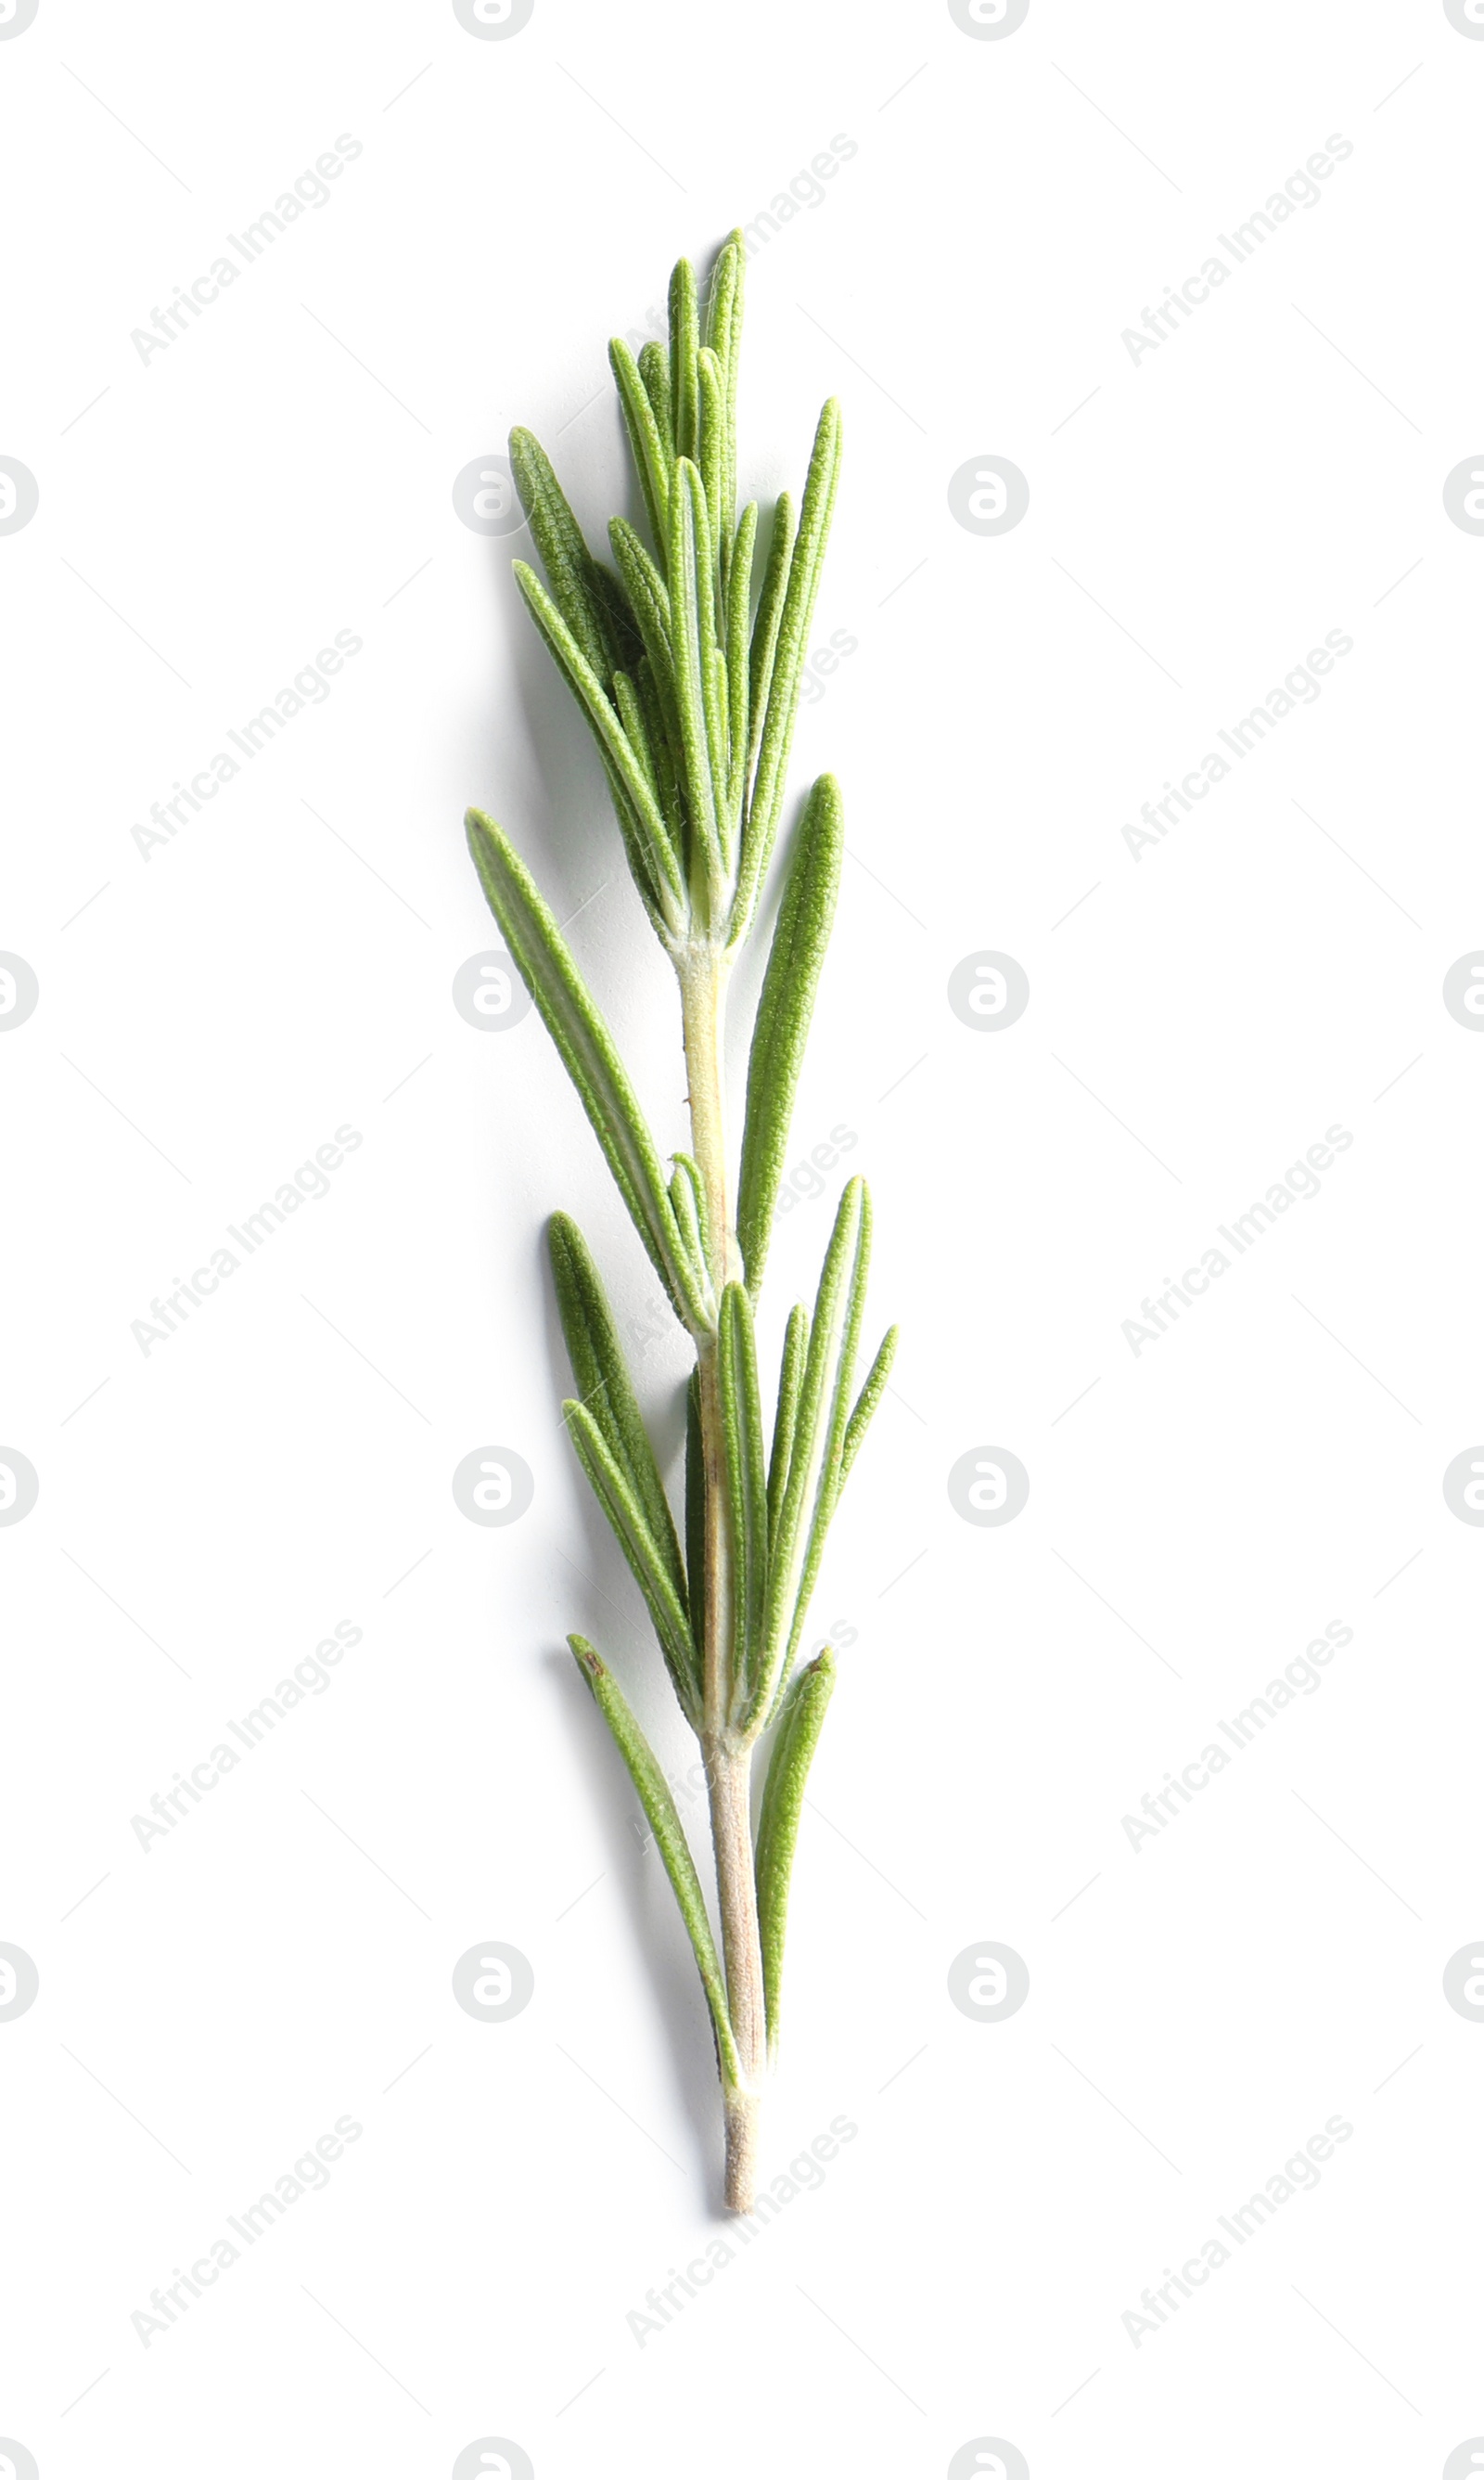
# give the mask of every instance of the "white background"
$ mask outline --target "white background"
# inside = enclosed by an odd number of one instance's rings
[[[0,2425],[45,2475],[446,2474],[473,2439],[514,2440],[540,2474],[942,2473],[968,2440],[1009,2440],[1036,2478],[1432,2473],[1484,2424],[1478,2246],[1484,2031],[1445,2002],[1444,1965],[1484,1927],[1477,1784],[1480,1536],[1444,1504],[1444,1467],[1481,1437],[1479,1043],[1443,1008],[1445,969],[1484,942],[1478,681],[1484,543],[1448,521],[1444,478],[1484,447],[1477,288],[1484,50],[1432,1],[1119,9],[1040,0],[1007,39],[975,40],[945,9],[541,0],[518,36],[480,40],[442,2],[210,10],[45,0],[0,53],[8,380],[0,448],[38,478],[38,514],[0,542],[8,786],[3,944],[36,969],[40,1003],[5,1040],[10,1268],[1,1434],[40,1475],[36,1510],[6,1533],[1,1936],[36,1959],[41,1994],[0,2032],[5,2164]],[[631,1589],[560,1435],[565,1368],[539,1238],[552,1206],[574,1210],[641,1330],[657,1293],[539,1021],[477,1033],[450,1003],[458,966],[495,944],[459,826],[477,799],[533,862],[616,1025],[664,1145],[683,1130],[673,988],[627,881],[593,755],[517,602],[508,555],[454,515],[452,478],[529,422],[594,532],[627,499],[604,339],[645,325],[673,261],[757,216],[839,136],[857,151],[754,252],[741,414],[744,488],[797,486],[819,400],[843,397],[848,463],[814,634],[857,641],[800,719],[793,776],[840,775],[852,853],[791,1153],[848,1127],[877,1200],[876,1324],[904,1321],[900,1368],[838,1521],[816,1608],[846,1647],[798,1858],[784,2059],[764,2139],[770,2180],[839,2116],[858,2131],[812,2187],[652,2335],[627,2319],[725,2229],[710,2040],[674,1907],[562,1636],[585,1628],[625,1676],[678,1780],[691,1761]],[[319,1692],[146,1852],[129,1823],[344,1619],[364,1637]],[[363,640],[330,692],[147,859],[130,832],[342,630]],[[1120,832],[1334,630],[1354,649],[1190,818],[1136,860]],[[332,2175],[146,2347],[130,2320],[344,2114],[364,2130]],[[1175,1327],[1135,1356],[1121,1327],[1334,1124],[1354,1143]],[[361,142],[328,197],[147,363],[129,339],[345,133]],[[1136,1850],[1121,1822],[1335,1620],[1354,1640],[1226,1771]],[[163,1345],[130,1328],[344,1124],[363,1138],[330,1181]],[[1137,363],[1119,338],[1336,134],[1354,151],[1185,324]],[[1354,2129],[1323,2174],[1150,2334],[1121,2321],[1333,2116]],[[492,1441],[525,1457],[536,1495],[518,1525],[477,1529],[453,1505],[452,1467]],[[978,2024],[949,2002],[949,1963],[986,1938],[1024,1955],[1032,1993],[1012,2021]],[[503,2026],[454,2005],[453,1962],[491,1938],[530,1957],[536,1997]],[[949,1010],[952,967],[986,948],[1023,964],[1031,1005],[988,1038]],[[954,1512],[948,1468],[987,1442],[1025,1462],[1030,1504],[1003,1530]],[[949,476],[992,452],[1029,478],[1025,521],[987,540],[954,523]],[[780,1223],[763,1319],[768,1351],[824,1248],[829,1203]],[[684,1350],[665,1335],[640,1356],[647,1404],[671,1440]]]

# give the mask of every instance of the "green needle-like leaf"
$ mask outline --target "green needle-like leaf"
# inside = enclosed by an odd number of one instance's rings
[[[776,1541],[792,1454],[799,1406],[807,1355],[810,1323],[808,1309],[801,1302],[789,1312],[781,1359],[768,1482],[770,1544]]]
[[[576,1634],[567,1639],[578,1666],[605,1718],[627,1767],[669,1876],[693,1949],[711,2018],[724,2077],[733,2083],[739,2076],[739,2064],[731,2028],[725,1983],[695,1864],[668,1783],[617,1682],[588,1640]]]
[[[673,692],[666,692],[647,653],[640,653],[635,666],[634,683],[644,719],[647,744],[653,768],[661,813],[664,817],[672,849],[683,855],[686,837],[676,764],[676,747],[679,735],[675,721]]]
[[[699,840],[706,883],[707,908],[712,919],[722,897],[724,871],[720,814],[712,765],[708,674],[713,639],[708,518],[699,471],[686,458],[678,461],[672,497],[669,568],[675,691],[684,762],[684,776],[693,831]]]
[[[737,1211],[737,1231],[749,1287],[755,1299],[760,1287],[786,1155],[793,1104],[820,974],[833,919],[843,851],[843,813],[837,783],[826,774],[815,783],[799,828],[756,1016],[750,1059]]]
[[[791,496],[783,492],[776,503],[762,584],[751,640],[748,746],[745,782],[751,782],[755,775],[759,745],[766,717],[779,634],[786,595],[796,535],[796,514]]]
[[[603,685],[533,571],[523,561],[513,563],[517,582],[550,649],[589,721],[608,767],[621,784],[639,841],[635,873],[675,936],[684,928],[684,892],[678,857],[674,850],[654,794]]]
[[[693,1369],[687,1385],[684,1508],[685,1525],[685,1551],[689,1589],[689,1610],[693,1639],[698,1645],[705,1645],[706,1633],[705,1504],[706,1483],[698,1368]]]
[[[615,669],[631,669],[642,653],[642,642],[624,584],[617,575],[596,558],[592,561],[590,581],[594,600],[600,610],[605,642],[609,649],[611,665]]]
[[[709,1226],[709,1213],[704,1182],[699,1166],[691,1154],[678,1150],[673,1158],[678,1174],[682,1176],[688,1191],[704,1261],[709,1264],[711,1255],[711,1235]]]
[[[668,1193],[684,1246],[697,1264],[706,1262],[705,1239],[700,1194],[689,1164],[683,1167],[678,1162],[670,1181]]]
[[[510,432],[509,448],[512,470],[532,534],[546,571],[553,602],[601,686],[607,684],[615,654],[610,638],[608,616],[593,584],[594,562],[581,530],[542,447],[529,430],[518,426]]]
[[[840,416],[838,404],[832,399],[821,412],[805,490],[776,648],[743,852],[743,865],[733,918],[733,939],[749,924],[777,827],[798,701],[799,685],[832,510],[840,460]]]
[[[648,1432],[642,1418],[601,1277],[575,1221],[558,1212],[549,1224],[548,1240],[558,1308],[579,1401],[592,1416],[641,1506],[652,1537],[663,1561],[678,1598],[684,1602],[686,1580],[671,1510]]]
[[[671,382],[671,422],[675,457],[694,459],[697,450],[699,412],[699,318],[694,271],[688,260],[679,260],[674,269],[669,288],[669,360]]]
[[[644,1508],[592,1413],[581,1404],[569,1399],[562,1408],[575,1450],[646,1600],[678,1698],[688,1720],[698,1729],[702,1718],[703,1690],[701,1658],[693,1639],[682,1594],[666,1565],[665,1552],[652,1531]]]
[[[648,717],[634,682],[621,670],[612,675],[612,691],[627,740],[651,794],[663,816],[659,769],[651,739]]]
[[[610,539],[636,627],[649,659],[667,719],[668,735],[678,751],[679,737],[676,710],[670,594],[664,577],[631,526],[617,517],[610,524]]]
[[[855,1182],[860,1192],[860,1217],[844,1283],[835,1359],[826,1379],[824,1445],[793,1605],[793,1617],[776,1680],[781,1684],[796,1654],[815,1585],[829,1529],[848,1470],[844,1453],[850,1401],[863,1315],[871,1239],[871,1206],[864,1181]],[[809,1392],[809,1370],[806,1364],[802,1402],[806,1405]],[[819,1333],[820,1318],[816,1309],[810,1347]]]
[[[723,518],[722,502],[726,465],[726,408],[725,378],[717,354],[707,346],[702,346],[698,356],[699,416],[697,461],[703,478],[711,525],[711,548],[713,567],[719,577],[723,571],[724,546],[731,520]]]
[[[769,1534],[766,1466],[751,1303],[744,1285],[732,1281],[724,1288],[719,1325],[719,1385],[731,1527],[733,1613],[730,1671],[744,1706],[760,1650],[767,1590]]]
[[[780,2000],[790,1878],[807,1773],[834,1684],[835,1665],[832,1650],[827,1646],[791,1683],[781,1708],[769,1763],[755,1846],[755,1873],[770,2057],[777,2054],[780,2027]]]
[[[747,752],[750,725],[751,672],[750,658],[750,601],[758,512],[757,503],[750,502],[744,510],[730,550],[726,580],[726,654],[728,680],[729,751],[727,788],[729,830],[733,845],[739,840],[746,781]]]
[[[900,1329],[894,1325],[884,1336],[849,1418],[842,1442],[840,1460],[841,1481],[848,1475],[888,1381],[899,1340]]]
[[[713,641],[704,655],[707,753],[724,869],[729,881],[735,875],[736,839],[729,793],[729,727],[727,661],[720,645]]]
[[[667,471],[674,463],[676,452],[673,417],[673,395],[668,349],[664,343],[653,339],[643,346],[638,357],[639,373],[653,414],[660,440]],[[656,550],[662,557],[665,553],[665,536],[656,539]]]
[[[653,542],[662,556],[667,539],[670,458],[638,366],[623,339],[610,341],[609,357],[619,393],[633,458],[643,491]]]
[[[718,256],[711,274],[707,299],[705,342],[716,354],[723,376],[724,451],[718,512],[724,543],[732,527],[736,493],[736,406],[743,316],[746,245],[740,232],[734,231]]]
[[[799,1636],[841,1482],[840,1459],[869,1263],[870,1207],[864,1181],[857,1177],[849,1182],[841,1199],[817,1295],[786,1482],[770,1571],[764,1655],[741,1727],[750,1728],[765,1721],[774,1706]]]
[[[498,824],[472,809],[465,820],[474,864],[511,955],[562,1056],[633,1222],[678,1312],[696,1333],[711,1330],[715,1310],[704,1270],[691,1263],[683,1250],[652,1136],[605,1022],[528,871]]]

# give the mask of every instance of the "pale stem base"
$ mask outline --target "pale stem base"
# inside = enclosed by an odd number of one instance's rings
[[[756,2092],[723,2084],[726,2135],[725,2201],[729,2209],[745,2214],[753,2213],[755,2203],[756,2170],[761,2095]]]
[[[726,2200],[731,2209],[749,2211],[753,2209],[757,2124],[767,2059],[766,2013],[750,1815],[751,1749],[735,1750],[715,1742],[705,1751],[729,2006],[741,2074],[736,2084],[724,2080],[727,2153]]]
[[[704,1647],[704,1755],[708,1786],[729,2010],[737,2055],[737,2080],[723,2080],[727,2156],[726,2202],[732,2210],[751,2211],[754,2206],[758,2116],[767,2059],[766,2005],[758,1924],[751,1818],[751,1744],[738,1745],[729,1733],[733,1563],[736,1555],[729,1498],[715,1338],[699,1350],[700,1405],[704,1498],[705,1640]],[[712,947],[692,950],[679,971],[694,1155],[705,1199],[710,1273],[717,1291],[742,1276],[728,1178],[723,1070],[725,1001],[730,959]]]

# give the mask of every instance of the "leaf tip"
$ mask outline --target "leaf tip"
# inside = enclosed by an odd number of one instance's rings
[[[579,1669],[591,1688],[595,1688],[597,1681],[605,1675],[605,1666],[590,1642],[578,1634],[573,1633],[568,1636],[567,1641]]]

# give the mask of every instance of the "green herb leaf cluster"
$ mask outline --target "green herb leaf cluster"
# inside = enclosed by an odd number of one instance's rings
[[[706,1757],[722,1945],[719,1952],[693,1855],[663,1773],[610,1669],[583,1637],[569,1641],[629,1773],[678,1898],[711,2015],[727,2108],[729,2202],[751,2205],[760,2076],[776,2047],[788,1889],[806,1781],[835,1675],[830,1650],[800,1666],[798,1653],[830,1522],[890,1367],[895,1329],[857,1383],[872,1228],[869,1196],[857,1177],[841,1198],[812,1307],[798,1303],[786,1320],[769,1423],[759,1367],[756,1312],[804,1052],[836,905],[843,842],[842,799],[832,776],[814,784],[793,839],[753,1033],[737,1178],[733,1184],[722,1066],[727,992],[736,955],[754,933],[786,796],[787,759],[840,463],[840,412],[832,400],[821,411],[801,503],[779,498],[758,570],[759,504],[737,507],[736,410],[746,249],[735,232],[717,255],[703,303],[688,261],[671,277],[668,342],[608,353],[648,520],[649,540],[621,517],[607,529],[612,566],[594,555],[543,450],[528,430],[511,433],[511,463],[544,577],[517,560],[517,585],[596,742],[634,887],[678,978],[693,1144],[664,1165],[608,1027],[539,891],[502,829],[475,809],[466,818],[474,864],[508,947],[571,1076],[638,1234],[694,1347],[682,1523],[678,1525],[596,1266],[575,1223],[557,1214],[549,1232],[556,1295],[576,1390],[563,1409],[574,1449],[642,1592],[676,1696]],[[750,1781],[755,1747],[771,1731],[760,1813],[754,1830]]]

